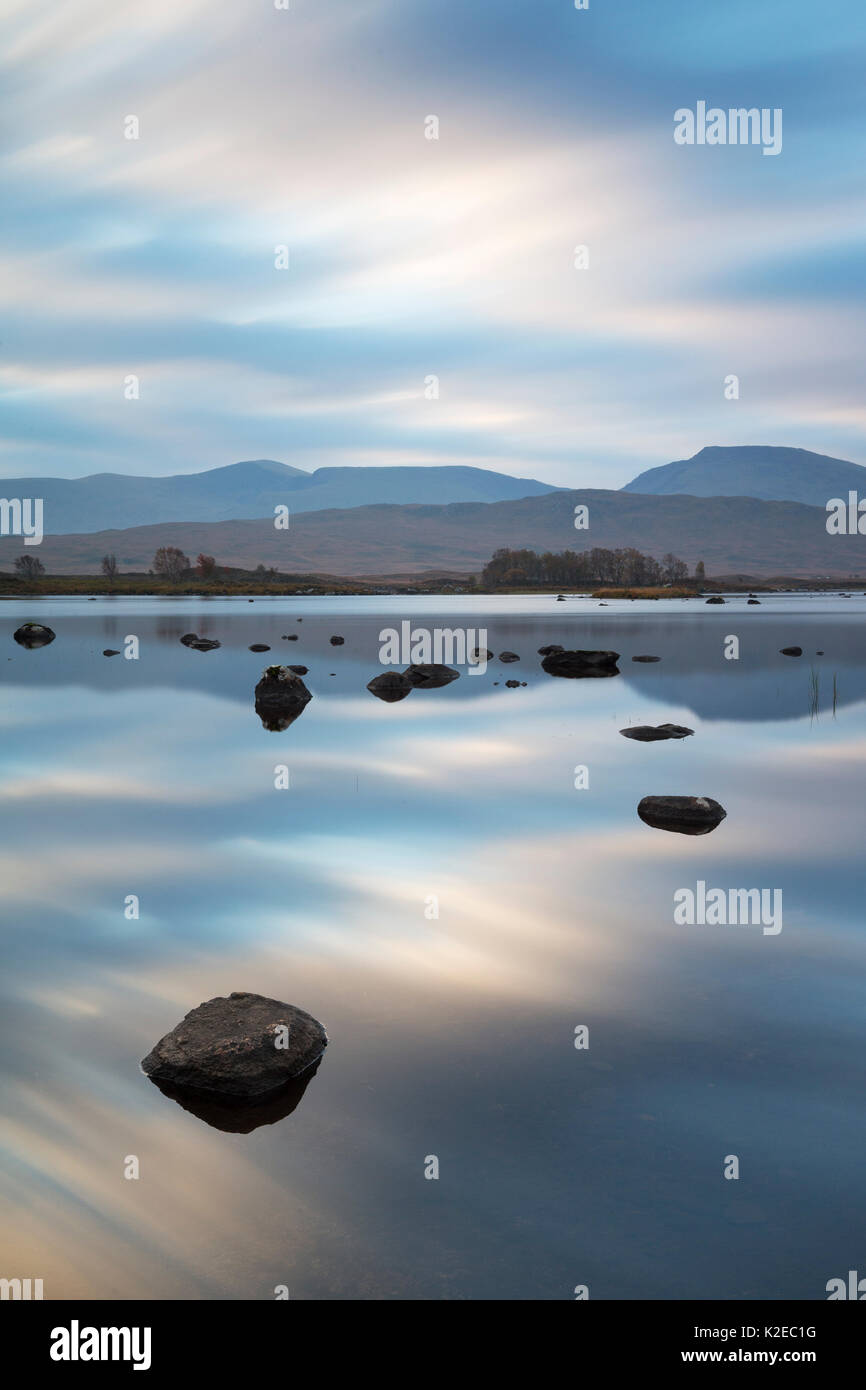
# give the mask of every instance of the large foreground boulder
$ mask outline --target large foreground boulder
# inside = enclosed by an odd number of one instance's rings
[[[715,829],[726,816],[726,811],[717,801],[707,797],[683,796],[649,796],[642,799],[637,808],[639,817],[647,824],[655,828],[690,835],[703,835]]]
[[[603,677],[614,676],[620,674],[617,663],[620,654],[611,651],[571,650],[552,651],[542,660],[542,669],[549,675],[570,678]]]
[[[56,634],[52,629],[42,624],[31,622],[27,622],[17,629],[13,635],[15,642],[27,649],[34,649],[43,647],[54,641]]]
[[[265,727],[272,731],[280,731],[288,727],[303,711],[312,696],[301,677],[286,666],[275,665],[266,668],[255,689],[255,709]]]
[[[367,684],[366,689],[383,701],[389,703],[395,703],[409,695],[414,687],[404,672],[392,671],[386,671],[372,678]]]
[[[255,1104],[278,1098],[287,1084],[302,1076],[320,1058],[329,1040],[324,1028],[315,1018],[297,1007],[252,993],[236,992],[229,996],[210,999],[189,1012],[181,1022],[158,1042],[141,1063],[143,1072],[159,1085],[201,1097],[211,1097],[224,1103]]]

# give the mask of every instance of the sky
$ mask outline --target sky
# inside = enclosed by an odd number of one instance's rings
[[[0,477],[188,473],[263,456],[306,468],[352,464],[469,464],[572,487],[620,487],[645,468],[690,456],[706,445],[772,444],[804,447],[866,464],[864,99],[866,8],[860,0],[591,0],[585,11],[564,0],[291,0],[286,10],[268,0],[105,0],[0,1]],[[782,109],[782,152],[766,157],[759,145],[677,145],[674,112],[707,106]],[[726,398],[728,376],[738,377],[739,398]],[[575,247],[587,247],[588,266],[575,267]]]

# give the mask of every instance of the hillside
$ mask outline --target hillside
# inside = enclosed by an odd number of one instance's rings
[[[192,560],[200,552],[214,555],[219,563],[252,569],[260,562],[286,572],[326,572],[343,576],[442,569],[478,572],[499,546],[558,550],[632,546],[658,558],[671,550],[692,566],[703,559],[709,574],[795,575],[804,576],[862,574],[866,566],[863,537],[828,536],[825,510],[794,503],[735,498],[656,497],[620,491],[580,490],[494,503],[435,506],[370,506],[347,510],[326,510],[293,516],[289,531],[276,531],[271,521],[249,520],[214,523],[168,524],[49,538],[31,550],[50,573],[98,573],[102,554],[115,553],[121,570],[148,570],[158,545],[178,545]],[[0,565],[9,569],[24,547],[18,537],[0,538]],[[576,504],[590,507],[590,530],[577,532],[572,524]]]
[[[292,513],[384,503],[400,504],[498,501],[548,493],[556,489],[532,479],[521,479],[488,470],[461,466],[325,467],[309,472],[271,460],[252,460],[201,472],[160,477],[143,477],[106,473],[75,480],[52,478],[9,478],[0,480],[0,494],[6,497],[42,497],[45,534],[87,533],[167,522],[214,522],[238,519],[271,518],[277,505],[288,505]]]
[[[854,463],[796,448],[751,446],[706,447],[691,458],[650,469],[640,474],[622,489],[626,492],[657,495],[685,494],[697,497],[752,497],[767,500],[783,500],[823,507],[831,497],[846,497],[850,489],[866,497],[866,468]]]

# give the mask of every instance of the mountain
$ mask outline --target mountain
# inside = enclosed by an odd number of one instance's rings
[[[277,532],[271,520],[243,520],[215,523],[173,523],[81,535],[47,536],[40,547],[32,549],[49,573],[97,574],[103,554],[115,553],[121,571],[147,571],[159,545],[178,545],[193,561],[200,551],[214,556],[219,564],[251,569],[261,563],[285,573],[320,572],[343,576],[419,572],[427,570],[479,571],[498,547],[550,550],[633,547],[659,558],[671,550],[692,567],[703,559],[709,574],[840,576],[862,573],[866,567],[862,536],[828,536],[824,508],[738,497],[706,500],[684,495],[658,497],[623,491],[564,490],[513,501],[440,505],[379,505],[293,514],[289,530]],[[23,550],[20,537],[0,538],[0,565],[8,568]],[[589,507],[589,530],[574,530],[574,507],[580,503]]]
[[[6,498],[43,498],[45,534],[88,533],[168,522],[211,522],[272,517],[275,505],[287,505],[292,513],[384,503],[435,503],[500,501],[557,491],[548,484],[466,466],[325,467],[309,472],[271,460],[252,460],[196,473],[154,478],[108,473],[91,475],[82,479],[34,478],[0,479],[0,492]]]
[[[626,492],[657,495],[685,494],[697,497],[749,497],[796,502],[824,508],[830,498],[846,498],[850,489],[866,497],[866,467],[802,449],[770,446],[746,446],[724,447],[705,447],[691,458],[650,469],[640,474],[622,489]]]

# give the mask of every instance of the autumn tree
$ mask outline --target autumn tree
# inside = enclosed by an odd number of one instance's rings
[[[179,582],[190,567],[189,559],[178,547],[164,546],[157,549],[154,557],[153,566],[154,572],[171,583]]]
[[[208,580],[212,579],[216,571],[216,562],[214,557],[200,553],[197,558],[196,566],[199,577],[204,580]]]
[[[37,579],[45,573],[44,567],[41,561],[36,557],[25,553],[15,559],[15,571],[18,577],[28,581]]]

